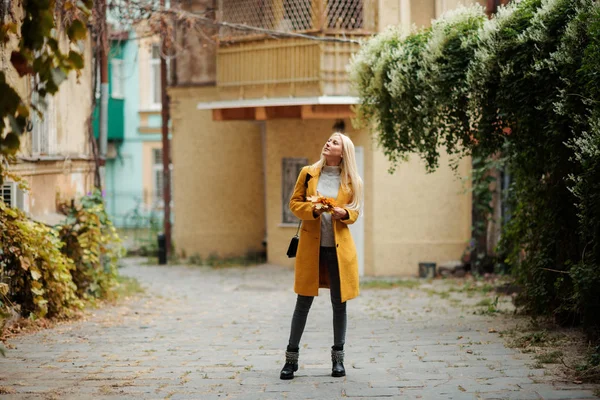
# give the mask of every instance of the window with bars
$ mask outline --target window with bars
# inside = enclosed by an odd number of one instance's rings
[[[17,183],[13,182],[4,182],[0,188],[0,195],[3,202],[10,207],[14,208],[18,208],[26,212],[28,211],[27,203],[26,198],[26,193],[18,187]]]
[[[308,164],[308,158],[283,158],[282,161],[282,223],[295,223],[299,220],[294,215],[289,208],[289,202],[293,193],[298,176],[302,168]]]
[[[13,197],[12,183],[6,183],[2,185],[2,187],[1,194],[3,202],[7,205],[12,206],[13,202],[14,196]]]
[[[163,193],[164,183],[163,170],[162,149],[157,148],[152,150],[153,156],[153,201],[154,205],[160,207],[164,206],[164,198]],[[170,179],[171,204],[173,197],[173,169],[171,163],[170,168]]]

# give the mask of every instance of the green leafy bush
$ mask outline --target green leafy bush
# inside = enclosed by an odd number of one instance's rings
[[[512,181],[507,193],[511,219],[504,221],[501,241],[498,250],[524,288],[519,298],[520,304],[531,313],[552,315],[564,323],[583,323],[590,328],[600,328],[597,314],[600,309],[600,271],[597,264],[600,259],[600,114],[600,3],[593,0],[522,0],[500,10],[494,18],[487,21],[478,7],[460,9],[435,22],[429,30],[415,32],[407,37],[385,34],[368,41],[351,65],[351,77],[362,100],[356,112],[363,126],[373,124],[381,146],[392,164],[415,153],[423,158],[429,171],[436,170],[441,149],[454,156],[473,155],[475,196],[481,200],[475,212],[486,213],[488,177],[484,169],[502,160]]]
[[[6,285],[6,289],[0,298],[4,307],[15,306],[22,315],[36,317],[62,317],[69,316],[73,310],[79,308],[82,304],[76,294],[77,289],[70,274],[75,268],[74,262],[60,252],[63,245],[54,229],[30,220],[19,210],[7,207],[4,202],[0,201],[0,269],[0,278],[2,283]]]
[[[9,315],[9,310],[33,318],[49,317],[54,318],[69,317],[76,310],[84,306],[82,300],[112,297],[117,283],[117,261],[123,254],[123,250],[115,230],[104,209],[102,198],[98,190],[80,200],[80,204],[69,207],[66,224],[54,228],[32,221],[20,210],[8,207],[4,202],[0,201],[0,312],[0,328],[3,316]]]
[[[113,288],[116,284],[118,260],[124,255],[124,249],[114,227],[105,210],[102,196],[100,191],[96,189],[91,193],[80,200],[80,204],[67,207],[68,213],[66,223],[60,227],[60,236],[65,245],[62,250],[65,255],[74,261],[76,268],[71,272],[76,285],[78,295],[82,298],[106,298],[110,296]]]

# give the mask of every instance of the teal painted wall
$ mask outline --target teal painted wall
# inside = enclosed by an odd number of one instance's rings
[[[109,54],[108,67],[109,93],[108,105],[107,138],[109,141],[124,140],[124,99],[113,97],[114,93],[113,92],[113,59],[123,59],[125,42],[113,42],[111,44],[111,49]],[[99,112],[100,100],[98,99],[93,115],[93,119],[94,135],[97,140],[99,137]]]
[[[122,141],[116,143],[116,158],[107,161],[106,168],[106,198],[107,210],[112,217],[116,226],[121,227],[125,225],[128,215],[132,215],[143,199],[142,143],[138,138],[139,116],[139,81],[138,44],[134,32],[129,32],[129,39],[120,42],[119,51],[115,52],[123,61],[122,69],[123,75],[123,90],[124,98],[122,99],[123,117],[122,125],[123,129]]]
[[[144,200],[151,198],[152,194],[148,188],[144,189],[144,168],[149,168],[144,162],[143,156],[144,142],[161,142],[161,134],[155,134],[139,133],[141,123],[140,118],[141,101],[140,96],[140,83],[139,42],[135,36],[135,32],[131,31],[127,40],[121,41],[112,53],[113,56],[122,59],[123,84],[122,115],[122,140],[114,141],[116,152],[116,157],[106,161],[106,174],[105,197],[107,209],[117,227],[132,226],[135,222],[134,216],[137,212],[146,217],[150,215],[150,210],[144,204]],[[149,115],[148,127],[160,128],[162,120],[160,115]],[[157,218],[162,218],[159,213],[154,212]],[[109,104],[109,116],[111,111]]]

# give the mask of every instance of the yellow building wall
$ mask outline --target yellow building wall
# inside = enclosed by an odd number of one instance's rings
[[[322,146],[331,133],[334,120],[314,120],[286,119],[255,122],[235,122],[213,121],[210,111],[195,109],[199,102],[224,100],[215,87],[171,88],[173,129],[174,197],[177,218],[174,229],[175,247],[189,256],[197,252],[204,257],[213,252],[223,255],[241,254],[249,248],[259,249],[263,238],[267,243],[268,263],[291,267],[295,261],[285,255],[289,241],[296,231],[296,224],[282,225],[282,159],[305,157],[311,164],[318,159]],[[470,159],[463,160],[456,175],[447,165],[447,161],[443,156],[438,171],[428,175],[418,157],[399,165],[395,174],[388,174],[389,163],[369,132],[354,131],[347,119],[347,132],[356,145],[364,147],[365,206],[363,210],[365,274],[373,276],[415,276],[418,272],[418,263],[425,261],[439,262],[460,259],[470,237],[471,217],[471,196],[464,187],[461,178],[470,173]],[[379,0],[379,27],[381,31],[389,25],[402,25],[407,31],[412,24],[429,25],[431,20],[456,4],[437,0]],[[236,198],[241,192],[244,198]]]
[[[281,167],[283,158],[307,158],[309,164],[317,160],[324,143],[331,133],[334,120],[270,120],[262,122],[237,122],[213,121],[211,111],[196,110],[197,103],[216,97],[216,88],[178,88],[171,90],[173,101],[173,130],[174,196],[176,219],[174,230],[174,238],[177,251],[188,256],[195,254],[243,255],[248,250],[260,250],[263,238],[267,243],[268,263],[291,267],[295,261],[285,255],[289,241],[296,231],[296,224],[282,224],[282,184]],[[456,175],[447,165],[447,159],[442,159],[438,171],[427,175],[423,164],[414,156],[410,162],[400,164],[393,176],[388,173],[389,163],[368,132],[353,130],[347,119],[347,133],[356,145],[364,147],[365,206],[362,215],[364,219],[364,244],[365,274],[373,276],[415,276],[418,272],[418,263],[425,261],[439,262],[460,259],[470,237],[471,213],[471,197],[460,179],[469,173],[469,159],[464,159]]]
[[[213,121],[211,111],[196,109],[198,102],[216,98],[215,88],[175,88],[170,90],[172,101],[172,148],[174,199],[176,219],[173,234],[176,251],[187,256],[198,254],[205,258],[213,252],[222,257],[245,255],[247,251],[261,251],[265,233],[265,214],[262,146],[260,126],[252,122],[223,122]]]
[[[282,224],[282,207],[288,205],[282,205],[282,158],[307,158],[309,164],[316,162],[320,156],[322,148],[326,141],[330,137],[335,120],[290,120],[282,119],[265,121],[266,133],[265,139],[266,147],[266,190],[268,262],[279,265],[293,266],[295,260],[287,258],[286,253],[291,237],[296,233],[297,224]],[[346,120],[347,133],[356,146],[370,147],[370,140],[366,132],[351,129],[349,120]],[[370,165],[371,161],[370,152],[365,150],[365,176],[370,175]],[[373,188],[370,180],[365,178],[366,183],[365,194],[365,201],[369,202],[371,197],[369,192]],[[370,247],[365,244],[365,248]],[[366,260],[365,264],[371,260]]]
[[[400,164],[393,175],[386,173],[390,164],[381,152],[375,152],[374,165],[373,223],[374,267],[372,274],[378,276],[394,275],[413,276],[418,273],[418,263],[426,261],[440,262],[460,259],[470,237],[471,217],[471,196],[461,179],[470,173],[470,159],[462,159],[456,175],[451,169],[445,156],[440,161],[440,166],[436,172],[429,174],[425,172],[424,164],[415,156],[411,157],[410,161]]]
[[[449,10],[455,9],[462,5],[478,4],[485,6],[485,0],[379,0],[379,7],[380,11],[379,20],[379,31],[383,31],[389,26],[401,26],[404,32],[408,33],[412,26],[421,27],[426,26],[430,26],[432,20],[438,18],[445,12]]]
[[[427,174],[423,165],[415,156],[411,162],[400,164],[393,176],[388,173],[389,163],[381,151],[375,147],[371,136],[367,131],[354,131],[346,120],[347,133],[356,145],[364,147],[364,160],[365,206],[361,216],[364,220],[364,242],[365,274],[373,276],[415,276],[418,272],[418,263],[425,261],[439,262],[460,259],[470,237],[471,213],[471,196],[467,192],[460,177],[469,174],[469,159],[462,162],[457,175],[447,165],[447,159],[442,159],[439,170],[432,174]],[[275,120],[266,122],[266,178],[268,262],[278,265],[293,266],[295,260],[287,258],[286,252],[289,241],[296,231],[296,224],[283,225],[281,221],[282,215],[281,171],[282,157],[307,158],[309,163],[317,161],[324,143],[331,133],[334,120],[311,121],[293,120]]]

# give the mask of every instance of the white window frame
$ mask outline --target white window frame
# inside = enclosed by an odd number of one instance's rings
[[[115,58],[111,60],[111,97],[115,99],[124,99],[124,85],[123,60]]]
[[[40,117],[35,110],[32,110],[32,116],[31,151],[32,155],[51,155],[55,154],[56,148],[56,115],[53,95],[47,95],[42,102],[38,95],[35,91],[32,94],[32,103],[39,108],[43,115]]]
[[[156,44],[152,44],[150,51],[150,56],[151,94],[150,98],[151,100],[150,104],[152,107],[159,108],[162,103],[162,95],[160,91],[160,45],[155,43]],[[156,47],[159,55],[158,57],[154,57],[154,51]],[[156,92],[158,89],[158,99],[155,98]]]
[[[19,188],[18,183],[9,181],[3,183],[1,189],[0,196],[3,201],[6,200],[6,197],[9,197],[9,202],[4,201],[9,207],[13,208],[17,208],[27,213],[29,212],[29,208],[28,193],[24,191]]]

